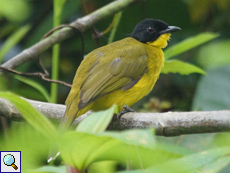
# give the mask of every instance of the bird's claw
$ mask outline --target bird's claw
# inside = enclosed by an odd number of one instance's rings
[[[127,113],[128,112],[134,112],[136,111],[132,109],[126,105],[124,105],[123,110],[118,113],[117,116],[118,121],[119,120],[123,114]]]

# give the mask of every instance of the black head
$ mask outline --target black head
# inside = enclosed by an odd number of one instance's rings
[[[180,27],[172,26],[168,26],[168,24],[160,20],[156,19],[145,19],[137,24],[134,29],[131,36],[132,37],[139,41],[143,43],[149,42],[153,42],[153,41],[157,40],[158,37],[163,34],[168,33],[174,32],[182,29],[178,28]]]

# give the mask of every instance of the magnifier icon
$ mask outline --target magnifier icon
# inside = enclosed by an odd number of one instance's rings
[[[15,164],[15,159],[13,155],[9,154],[8,154],[4,156],[3,160],[4,164],[8,166],[12,166],[16,171],[18,168]]]

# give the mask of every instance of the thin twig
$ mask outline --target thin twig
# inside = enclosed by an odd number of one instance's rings
[[[49,73],[46,69],[42,63],[40,56],[38,59],[38,64],[44,73],[47,78],[49,75]]]
[[[72,85],[64,82],[63,81],[48,79],[50,78],[46,78],[45,74],[46,76],[46,74],[38,72],[36,73],[25,73],[10,69],[6,68],[0,66],[0,70],[1,69],[8,72],[15,74],[21,75],[24,76],[28,76],[37,77],[45,81],[49,82],[56,83],[69,87],[73,86]]]

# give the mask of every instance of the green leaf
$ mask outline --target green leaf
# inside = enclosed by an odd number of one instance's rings
[[[8,100],[14,105],[24,118],[32,127],[41,133],[48,138],[53,139],[55,139],[57,136],[57,132],[53,124],[40,112],[33,107],[26,101],[19,97],[9,92],[0,92],[0,97]]]
[[[198,67],[191,64],[187,63],[177,60],[172,60],[170,61],[166,61],[164,62],[164,66],[161,71],[161,73],[167,74],[168,73],[178,73],[182,75],[187,75],[193,73],[207,74],[204,71]]]
[[[60,140],[59,145],[61,156],[65,163],[77,168],[80,170],[84,170],[90,163],[93,163],[93,160],[97,158],[98,155],[95,156],[95,152],[99,151],[99,148],[101,151],[102,145],[104,150],[108,149],[103,145],[110,140],[108,137],[98,137],[88,134],[86,134],[78,132],[66,132],[68,133],[64,134]]]
[[[229,165],[230,161],[230,156],[227,155],[226,157],[223,157],[216,160],[216,161],[209,164],[203,167],[198,169],[197,172],[210,173],[215,173],[219,172],[228,165]]]
[[[180,158],[161,164],[154,166],[144,170],[138,171],[123,171],[119,173],[150,173],[154,172],[161,173],[178,173],[197,172],[199,169],[202,173],[207,167],[207,171],[211,171],[212,167],[215,170],[221,170],[221,169],[230,162],[228,154],[230,150],[230,147],[223,147],[221,148],[213,149],[194,154]],[[220,160],[221,161],[225,162],[222,164],[220,164]]]
[[[166,151],[172,152],[179,155],[183,156],[191,154],[195,153],[187,148],[183,147],[182,146],[170,143],[160,142],[158,142],[158,148]]]
[[[228,132],[226,133],[218,133],[216,134],[214,139],[212,143],[215,147],[217,147],[230,146],[230,133]]]
[[[137,129],[133,129],[135,130],[128,130],[121,132],[108,132],[100,133],[97,135],[102,136],[108,136],[121,141],[127,144],[133,145],[137,145],[148,148],[153,149],[156,147],[156,139],[154,138],[154,134],[155,130],[153,129],[147,129],[143,130]]]
[[[111,133],[110,136],[106,133],[100,134],[92,134],[76,132],[68,132],[62,136],[58,144],[60,149],[61,155],[65,163],[78,168],[79,170],[83,170],[91,164],[95,162],[108,160],[112,160],[117,161],[125,165],[128,161],[132,166],[140,168],[141,167],[145,167],[156,164],[163,163],[167,160],[180,157],[181,156],[157,148],[151,145],[155,145],[153,135],[151,130],[131,130],[129,131],[119,132],[115,135]],[[113,135],[115,137],[109,137]],[[141,134],[143,136],[140,138]]]
[[[45,98],[48,102],[50,102],[50,98],[47,90],[40,84],[39,83],[27,78],[17,75],[14,76],[14,77],[22,82],[23,82],[31,86],[40,92]]]
[[[118,106],[114,105],[112,107],[106,110],[93,113],[86,118],[77,126],[76,131],[80,132],[84,132],[91,133],[101,132],[105,131],[111,121],[113,117],[114,113],[118,113],[117,107]]]
[[[175,45],[168,48],[164,51],[165,58],[166,60],[170,58],[193,48],[211,40],[219,36],[219,34],[213,33],[205,32],[192,37],[186,39]]]
[[[33,173],[67,173],[66,166],[42,166],[42,167],[32,170]]]
[[[7,130],[7,135],[5,136],[1,135],[0,138],[0,150],[3,151],[21,151],[21,164],[22,172],[28,172],[25,170],[32,169],[33,169],[43,165],[47,157],[47,153],[49,152],[51,142],[53,142],[48,138],[47,138],[33,128],[32,126],[25,122],[12,122],[11,125],[10,129]]]
[[[102,162],[98,162],[94,163],[87,168],[88,173],[115,173],[117,168],[117,162],[115,161],[100,161]]]
[[[155,172],[161,173],[159,172],[165,173],[169,172],[170,173],[175,172],[175,173],[192,171],[193,170],[197,170],[197,168],[201,168],[201,169],[210,164],[214,162],[216,162],[216,160],[222,157],[225,157],[230,150],[230,147],[222,147],[224,148],[219,148],[206,151],[205,151],[180,158],[158,166],[153,167],[148,170],[152,170],[150,171]],[[167,168],[171,167],[170,168],[170,169]]]
[[[1,48],[0,53],[0,62],[1,62],[3,58],[9,50],[19,42],[25,35],[30,29],[31,27],[32,26],[28,24],[24,26],[23,26],[20,28],[6,40],[4,44]]]

